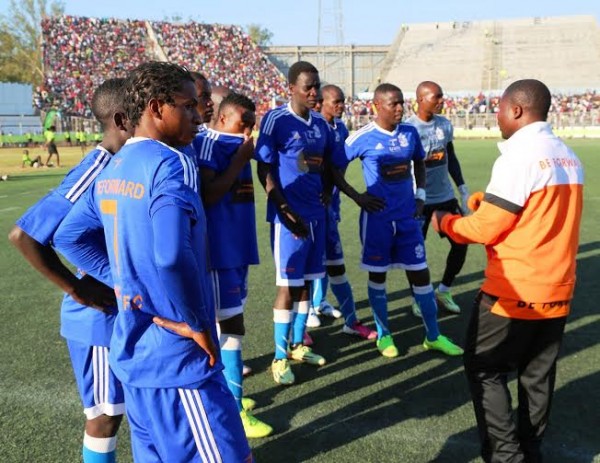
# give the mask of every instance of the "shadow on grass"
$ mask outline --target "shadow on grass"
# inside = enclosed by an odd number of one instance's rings
[[[427,420],[437,416],[434,426],[448,414],[471,402],[460,359],[438,357],[443,361],[423,367],[436,353],[419,351],[424,334],[420,319],[411,316],[406,307],[394,308],[393,295],[390,299],[390,327],[398,346],[403,350],[410,346],[410,355],[392,359],[382,359],[371,342],[353,340],[338,333],[342,323],[330,321],[312,332],[316,342],[315,350],[327,358],[330,363],[320,369],[306,365],[295,365],[298,395],[278,405],[277,397],[283,389],[275,385],[258,393],[256,399],[261,403],[276,403],[274,407],[259,414],[260,418],[274,426],[278,434],[263,441],[257,441],[253,451],[257,461],[278,461],[301,462],[317,457],[326,458],[327,452],[349,445],[368,435],[384,432],[385,438],[400,445],[411,446],[408,452],[423,457],[431,451],[422,447],[427,445],[416,432],[397,436],[389,429],[407,420]],[[594,372],[569,382],[555,393],[551,422],[545,441],[544,450],[549,462],[591,462],[600,451],[600,443],[597,439],[600,379],[600,373]],[[569,323],[577,323],[582,317],[597,315],[596,301],[600,300],[597,276],[600,271],[600,255],[580,258],[578,264],[578,289]],[[448,437],[440,452],[430,462],[465,462],[478,459],[479,445],[476,428],[472,426]],[[583,351],[597,346],[600,321],[593,321],[570,330],[566,333],[561,358],[575,357]],[[446,316],[442,311],[440,319],[441,330],[461,343],[469,316]],[[308,423],[295,427],[290,426],[301,410],[320,406],[331,408],[331,401],[335,401],[337,407],[325,415],[315,412],[317,417]],[[457,295],[465,307],[472,307],[463,301],[473,301],[477,290]],[[267,369],[272,357],[265,356],[253,360],[260,369]],[[580,246],[580,252],[598,249],[600,242],[591,242]],[[463,278],[481,278],[481,272],[475,272]],[[369,462],[369,454],[353,456]],[[598,357],[590,359],[589,365],[597,365]],[[409,291],[399,291],[397,296],[406,297]],[[361,369],[361,365],[373,365],[368,369]],[[323,379],[329,375],[330,379],[323,385]],[[314,379],[311,387],[303,386]],[[373,321],[368,317],[362,317],[366,321]],[[469,418],[474,425],[474,415]]]

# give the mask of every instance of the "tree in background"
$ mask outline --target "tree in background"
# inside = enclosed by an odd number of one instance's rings
[[[38,86],[43,80],[41,24],[43,18],[64,13],[64,2],[60,0],[11,0],[8,10],[0,16],[0,81],[30,83]]]
[[[247,33],[254,43],[260,46],[268,46],[271,42],[273,34],[270,30],[258,24],[253,23],[246,26]]]

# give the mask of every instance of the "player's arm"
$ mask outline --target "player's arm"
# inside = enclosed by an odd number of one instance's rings
[[[413,165],[416,188],[415,196],[416,204],[416,209],[415,216],[418,217],[422,215],[425,202],[426,198],[426,167],[424,159],[413,159]]]
[[[385,202],[383,199],[373,195],[366,191],[360,194],[345,178],[345,168],[341,167],[332,166],[331,170],[333,183],[337,188],[351,199],[362,209],[368,212],[375,212],[383,210],[385,206]]]
[[[346,143],[343,149],[335,151],[331,160],[332,168],[332,179],[335,186],[342,192],[356,203],[360,208],[370,212],[376,212],[384,209],[385,203],[383,199],[375,196],[367,192],[359,193],[345,178],[346,169],[349,163],[360,156],[360,151],[354,145],[350,145]]]
[[[444,233],[454,241],[461,244],[481,243],[486,245],[495,243],[502,234],[509,230],[517,219],[520,208],[496,197],[486,194],[477,211],[470,216],[464,217],[436,210],[432,219],[432,225],[436,231]]]
[[[213,367],[218,356],[218,348],[213,344],[211,332],[212,327],[207,310],[200,301],[204,299],[201,287],[198,283],[198,277],[201,273],[192,245],[192,223],[193,219],[190,212],[175,201],[164,197],[161,202],[153,206],[152,223],[154,235],[162,238],[154,241],[154,256],[159,276],[164,286],[165,292],[171,301],[174,308],[180,315],[191,331],[186,334],[180,333],[185,336],[194,339],[209,356],[209,364]],[[154,321],[161,326],[168,328],[169,321],[158,318]]]
[[[232,157],[229,165],[225,171],[219,174],[213,168],[201,166],[200,169],[203,203],[208,206],[215,204],[225,196],[246,164],[254,157],[254,141],[252,137],[248,137]],[[213,151],[212,155],[214,156],[214,150],[217,145],[213,145]]]
[[[275,206],[278,215],[285,227],[289,229],[293,234],[303,239],[308,236],[309,230],[301,216],[296,213],[289,205],[281,189],[272,172],[272,164],[259,161],[257,165],[257,174],[259,181],[265,190],[269,201]]]
[[[501,156],[497,159],[492,172],[492,177],[479,207],[475,213],[467,217],[436,211],[432,219],[432,224],[435,229],[446,234],[454,241],[462,244],[479,243],[488,245],[494,243],[513,226],[529,196],[530,192],[529,186],[535,181],[535,173],[521,166],[514,166],[510,159]]]
[[[469,196],[469,191],[462,174],[460,163],[456,154],[453,142],[449,142],[447,146],[448,164],[448,168],[450,176],[459,190],[461,208],[464,214],[468,214],[469,210],[467,205]]]
[[[116,305],[115,295],[113,289],[98,281],[89,274],[79,279],[65,266],[51,246],[41,244],[15,224],[9,235],[9,239],[12,243],[31,265],[35,269],[64,292],[68,294],[77,302],[83,305],[103,310]]]

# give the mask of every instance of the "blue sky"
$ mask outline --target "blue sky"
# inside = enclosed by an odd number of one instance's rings
[[[428,0],[421,1],[389,0],[320,0],[323,20],[321,44],[336,44],[334,4],[342,3],[344,43],[362,45],[391,43],[401,23],[455,21],[465,21],[543,16],[555,16],[591,14],[600,22],[600,0],[574,0],[562,1],[540,0]],[[317,45],[319,0],[229,0],[168,0],[164,2],[149,0],[65,0],[66,13],[74,15],[144,19],[163,19],[167,17],[179,16],[205,22],[246,25],[250,23],[260,24],[273,32],[272,45]],[[0,11],[5,12],[10,0],[0,0]]]

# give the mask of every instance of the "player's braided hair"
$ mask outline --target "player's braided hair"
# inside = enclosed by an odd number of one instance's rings
[[[168,104],[174,104],[173,94],[182,90],[183,83],[186,81],[194,82],[194,81],[188,70],[183,67],[176,64],[164,62],[151,61],[142,64],[132,70],[126,80],[124,104],[127,116],[133,126],[137,126],[148,103],[152,99],[159,99]]]
[[[95,90],[92,97],[91,108],[92,112],[101,125],[103,130],[115,113],[124,112],[125,78],[114,78],[106,80],[100,85]]]
[[[252,112],[256,112],[256,107],[252,100],[244,95],[239,93],[232,92],[223,98],[223,99],[219,107],[218,115],[220,115],[224,109],[230,106],[240,107]]]

